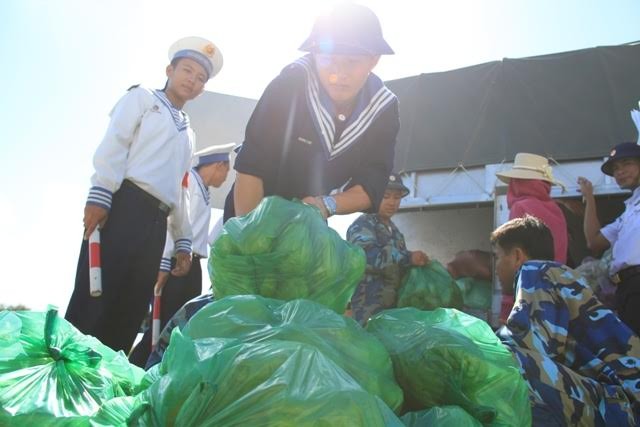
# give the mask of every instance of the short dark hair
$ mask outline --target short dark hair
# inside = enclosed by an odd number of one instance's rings
[[[548,227],[536,217],[528,215],[521,218],[515,218],[503,224],[491,233],[490,240],[492,245],[499,245],[504,251],[509,251],[516,247],[521,248],[530,259],[543,260],[554,260],[554,244],[553,237]]]

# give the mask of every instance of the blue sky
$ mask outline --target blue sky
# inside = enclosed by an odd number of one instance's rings
[[[207,90],[255,98],[282,67],[299,55],[297,48],[304,39],[317,13],[330,2],[318,0],[152,1],[8,0],[0,1],[0,53],[2,57],[0,111],[3,126],[0,132],[0,222],[5,233],[0,258],[4,273],[0,285],[0,304],[22,303],[39,310],[52,302],[64,311],[72,288],[82,229],[82,210],[92,171],[91,158],[107,124],[109,110],[127,87],[138,82],[155,88],[163,84],[168,45],[184,35],[202,35],[216,42],[224,54],[225,64],[221,74],[208,84]],[[523,57],[640,40],[640,3],[636,0],[605,1],[585,0],[391,1],[362,1],[378,13],[387,39],[397,54],[382,59],[376,71],[384,80],[456,68],[507,57]]]

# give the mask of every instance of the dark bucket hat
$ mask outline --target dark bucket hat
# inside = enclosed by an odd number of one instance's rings
[[[392,173],[389,177],[388,184],[387,182],[386,190],[398,190],[402,192],[402,197],[407,196],[410,192],[409,188],[404,185],[401,178],[399,174]]]
[[[640,158],[640,147],[637,143],[631,142],[625,142],[615,146],[612,150],[607,160],[603,163],[601,167],[601,171],[606,175],[613,176],[613,162],[619,159],[628,158]]]
[[[351,3],[344,3],[338,5],[330,12],[317,18],[310,35],[298,50],[315,53],[335,54],[370,55],[395,54],[383,37],[380,23],[374,12],[365,6]]]

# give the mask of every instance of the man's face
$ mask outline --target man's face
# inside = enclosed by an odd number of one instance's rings
[[[200,167],[198,172],[206,185],[218,188],[223,184],[227,177],[228,173],[230,169],[229,162],[225,161],[226,162],[219,162],[213,163]]]
[[[203,92],[205,83],[207,82],[207,75],[205,69],[194,60],[187,58],[182,58],[174,65],[168,65],[166,72],[169,83],[167,89],[178,99],[184,103],[197,97]]]
[[[383,196],[383,198],[380,204],[378,213],[381,218],[389,219],[398,211],[403,195],[402,191],[398,190],[386,190]]]
[[[336,105],[342,105],[347,104],[353,101],[367,80],[368,76],[379,60],[379,56],[357,55],[315,54],[315,65],[321,84]]]
[[[499,245],[494,245],[494,253],[496,265],[496,272],[500,281],[504,293],[511,295],[514,291],[514,282],[515,276],[520,266],[520,264],[517,259],[516,248],[506,251]]]
[[[212,183],[210,185],[216,188],[220,187],[225,181],[228,175],[229,169],[230,169],[229,162],[225,161],[226,162],[219,162],[214,164],[215,167],[212,173],[212,180],[211,178]]]
[[[617,184],[623,189],[634,189],[640,185],[640,159],[636,158],[624,158],[614,161],[612,165],[613,175]]]

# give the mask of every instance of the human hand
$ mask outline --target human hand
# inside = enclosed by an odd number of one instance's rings
[[[183,276],[187,275],[191,267],[192,260],[191,253],[179,252],[175,254],[176,259],[176,263],[175,267],[171,270],[171,274],[175,276]]]
[[[587,179],[583,177],[579,177],[577,181],[577,182],[580,187],[580,191],[586,199],[587,198],[592,198],[593,196],[593,186],[591,182]]]
[[[412,251],[411,254],[411,264],[415,266],[423,266],[429,263],[430,261],[429,257],[427,256],[425,252],[421,251]]]
[[[320,197],[307,196],[302,199],[302,202],[311,205],[316,206],[320,211],[322,215],[325,220],[329,217],[329,213]]]
[[[108,212],[105,208],[95,205],[87,204],[84,209],[84,213],[83,222],[85,230],[84,236],[84,240],[88,240],[92,232],[98,227],[102,228],[106,222],[108,218]]]
[[[158,294],[162,292],[162,290],[166,284],[170,275],[170,273],[165,271],[159,271],[158,273],[156,282],[154,286],[154,294]]]

